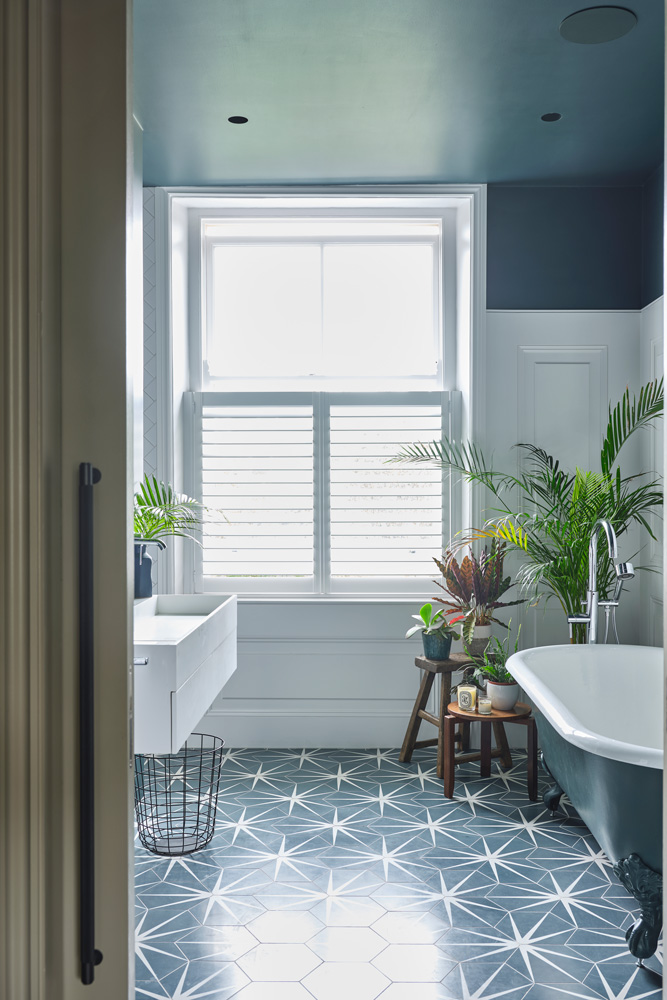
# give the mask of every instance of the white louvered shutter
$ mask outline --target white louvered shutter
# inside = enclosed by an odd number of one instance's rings
[[[227,520],[208,516],[203,535],[202,574],[204,578],[232,579],[229,586],[240,592],[274,589],[312,590],[314,569],[314,440],[312,403],[304,405],[249,405],[203,405],[201,421],[201,496],[205,506],[222,510]]]
[[[398,394],[283,394],[202,394],[196,434],[193,483],[205,506],[222,512],[227,520],[212,512],[206,517],[196,574],[196,589],[251,593],[318,593],[323,594],[424,593],[436,573],[432,558],[442,553],[444,535],[449,536],[449,486],[438,468],[387,463],[406,444],[440,438],[449,418],[448,393],[400,393],[401,402],[393,402]]]
[[[330,409],[330,570],[332,590],[357,590],[362,580],[370,581],[372,590],[390,589],[388,581],[398,578],[420,584],[433,578],[435,568],[431,557],[441,555],[443,542],[443,517],[446,513],[442,471],[424,466],[387,464],[403,445],[417,441],[429,441],[440,438],[442,431],[442,408],[439,402],[433,405],[332,405]]]

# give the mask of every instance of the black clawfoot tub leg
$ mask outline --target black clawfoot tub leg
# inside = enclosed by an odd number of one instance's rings
[[[614,872],[629,893],[634,896],[640,906],[640,916],[626,932],[626,940],[631,953],[638,961],[637,965],[642,965],[644,960],[653,955],[656,950],[662,925],[662,875],[647,866],[637,854],[632,854],[627,858],[617,861],[613,866]]]
[[[558,784],[554,784],[543,794],[543,801],[545,805],[551,812],[555,812],[558,808],[561,797],[564,793]]]

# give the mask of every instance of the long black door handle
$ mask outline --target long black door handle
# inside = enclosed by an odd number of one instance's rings
[[[93,596],[94,568],[93,523],[93,487],[101,478],[101,473],[89,463],[81,463],[79,467],[79,720],[80,734],[79,757],[80,824],[80,950],[82,984],[93,984],[95,966],[102,962],[102,953],[95,948],[95,916],[94,735],[94,623]]]

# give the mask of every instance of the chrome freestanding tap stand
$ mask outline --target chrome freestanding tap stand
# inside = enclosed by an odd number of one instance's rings
[[[615,641],[619,643],[616,621],[616,609],[619,605],[620,597],[624,581],[632,579],[635,573],[631,563],[618,562],[618,548],[616,535],[611,523],[605,519],[600,519],[595,523],[589,542],[589,574],[587,596],[585,613],[568,616],[571,639],[575,625],[587,625],[587,643],[592,644],[598,643],[598,628],[599,608],[605,608],[605,643],[608,637],[610,617],[612,622]],[[613,598],[609,600],[600,600],[597,585],[597,571],[598,537],[601,530],[605,532],[607,538],[609,557],[613,561],[617,580]]]

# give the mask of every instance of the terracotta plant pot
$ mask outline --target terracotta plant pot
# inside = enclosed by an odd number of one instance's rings
[[[486,684],[487,693],[491,700],[493,709],[500,711],[511,711],[515,706],[519,696],[519,685],[513,682],[505,683],[499,683],[487,679]]]

